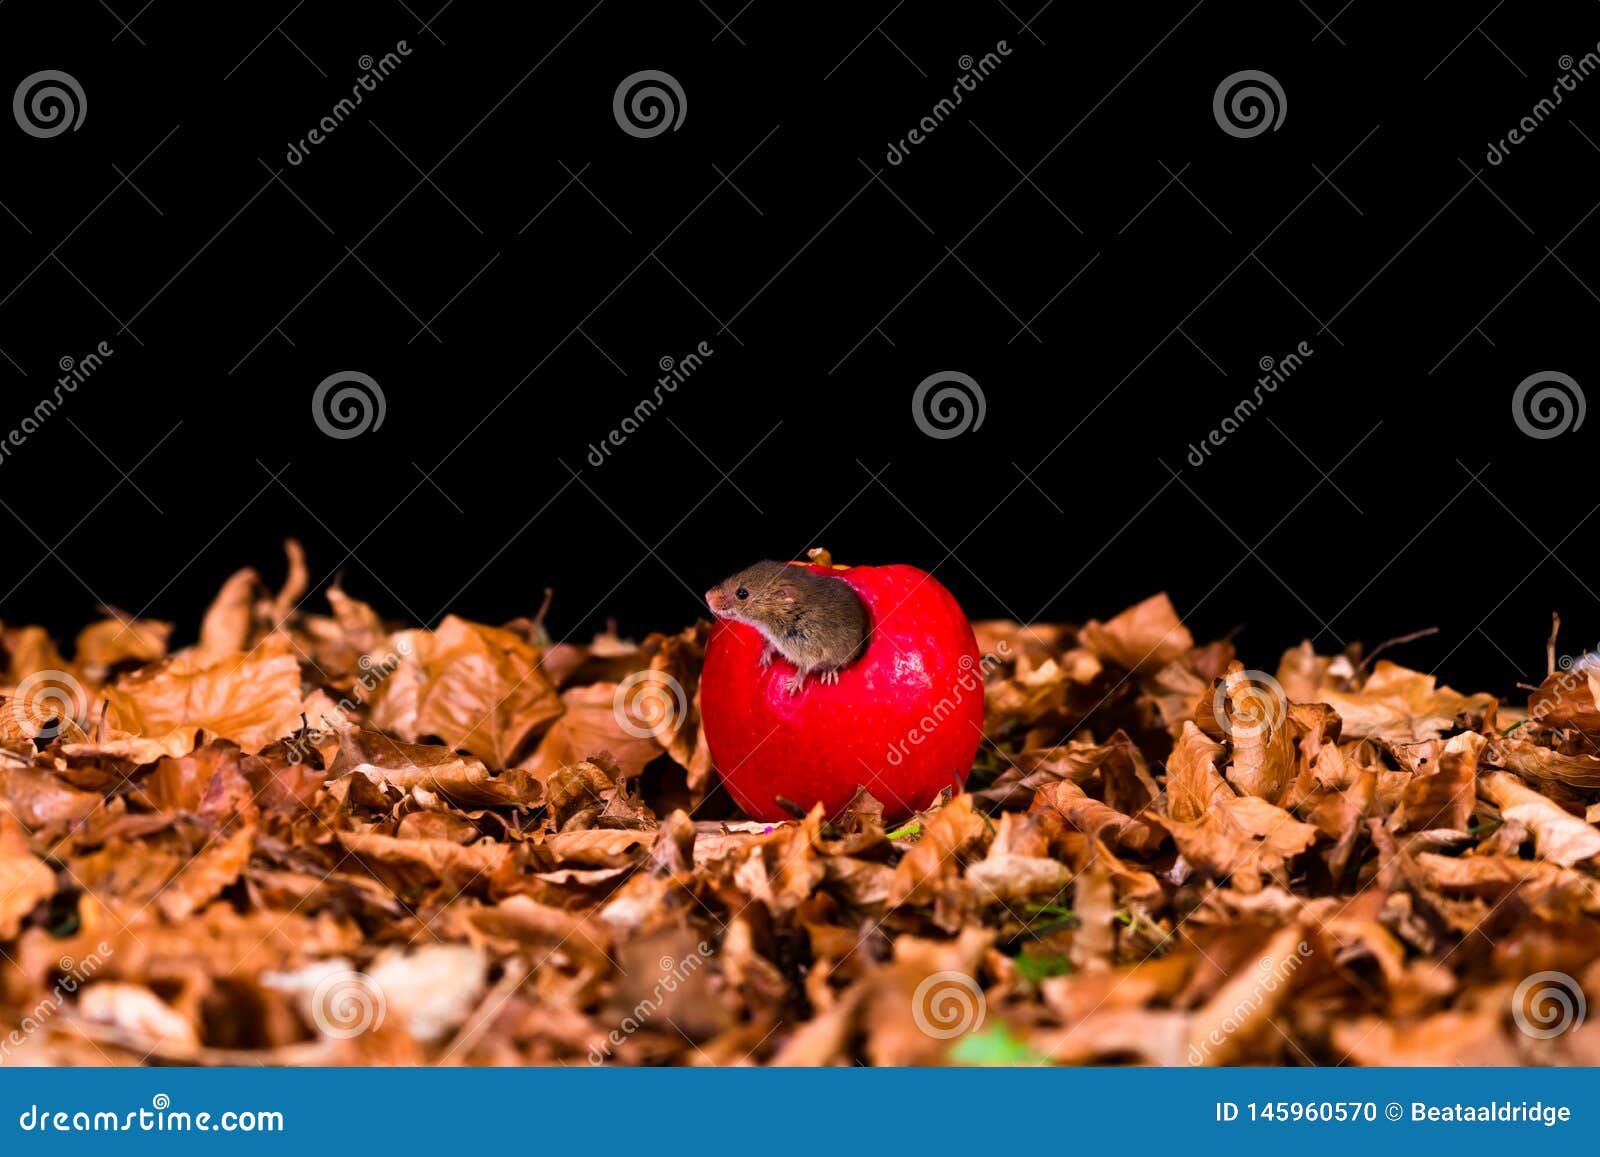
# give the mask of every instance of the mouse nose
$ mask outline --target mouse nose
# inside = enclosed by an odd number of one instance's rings
[[[711,610],[716,611],[723,609],[723,603],[720,591],[714,588],[707,591],[705,596],[707,604]]]

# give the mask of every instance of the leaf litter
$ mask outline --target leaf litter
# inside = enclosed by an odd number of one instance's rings
[[[451,615],[431,629],[390,622],[335,584],[311,612],[303,553],[291,541],[287,582],[275,592],[248,568],[228,578],[191,646],[171,650],[172,626],[107,610],[64,655],[40,627],[0,629],[0,1063],[127,1064],[1600,1064],[1600,1026],[1584,1023],[1584,993],[1600,992],[1600,669],[1552,670],[1524,705],[1458,692],[1395,662],[1292,648],[1271,675],[1245,669],[1227,640],[1198,646],[1164,594],[1087,625],[975,623],[987,670],[985,741],[970,780],[892,830],[865,789],[841,814],[753,824],[719,791],[699,720],[698,681],[708,623],[632,642],[608,632],[583,645],[551,641],[540,616],[491,627]],[[640,727],[620,698],[641,671],[677,689],[676,708]]]

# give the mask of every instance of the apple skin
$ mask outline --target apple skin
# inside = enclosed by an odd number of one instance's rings
[[[984,687],[977,643],[969,621],[949,591],[921,569],[906,565],[838,567],[810,564],[812,573],[836,576],[851,585],[868,610],[872,630],[866,651],[827,685],[812,674],[797,695],[785,688],[796,669],[780,656],[765,670],[759,663],[766,642],[758,630],[746,624],[718,618],[709,639],[700,684],[702,721],[713,761],[734,800],[752,819],[776,822],[794,817],[777,802],[780,796],[808,810],[819,801],[829,816],[836,815],[863,785],[884,805],[886,819],[899,819],[928,806],[942,789],[964,784],[982,738]]]

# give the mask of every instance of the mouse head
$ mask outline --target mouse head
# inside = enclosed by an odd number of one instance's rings
[[[803,569],[779,562],[767,560],[755,564],[731,576],[706,592],[707,605],[717,617],[763,626],[790,618],[800,597]]]

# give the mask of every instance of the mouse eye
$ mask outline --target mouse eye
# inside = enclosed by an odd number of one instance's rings
[[[748,596],[748,589],[741,587],[736,590],[736,597],[741,600],[745,600]]]

